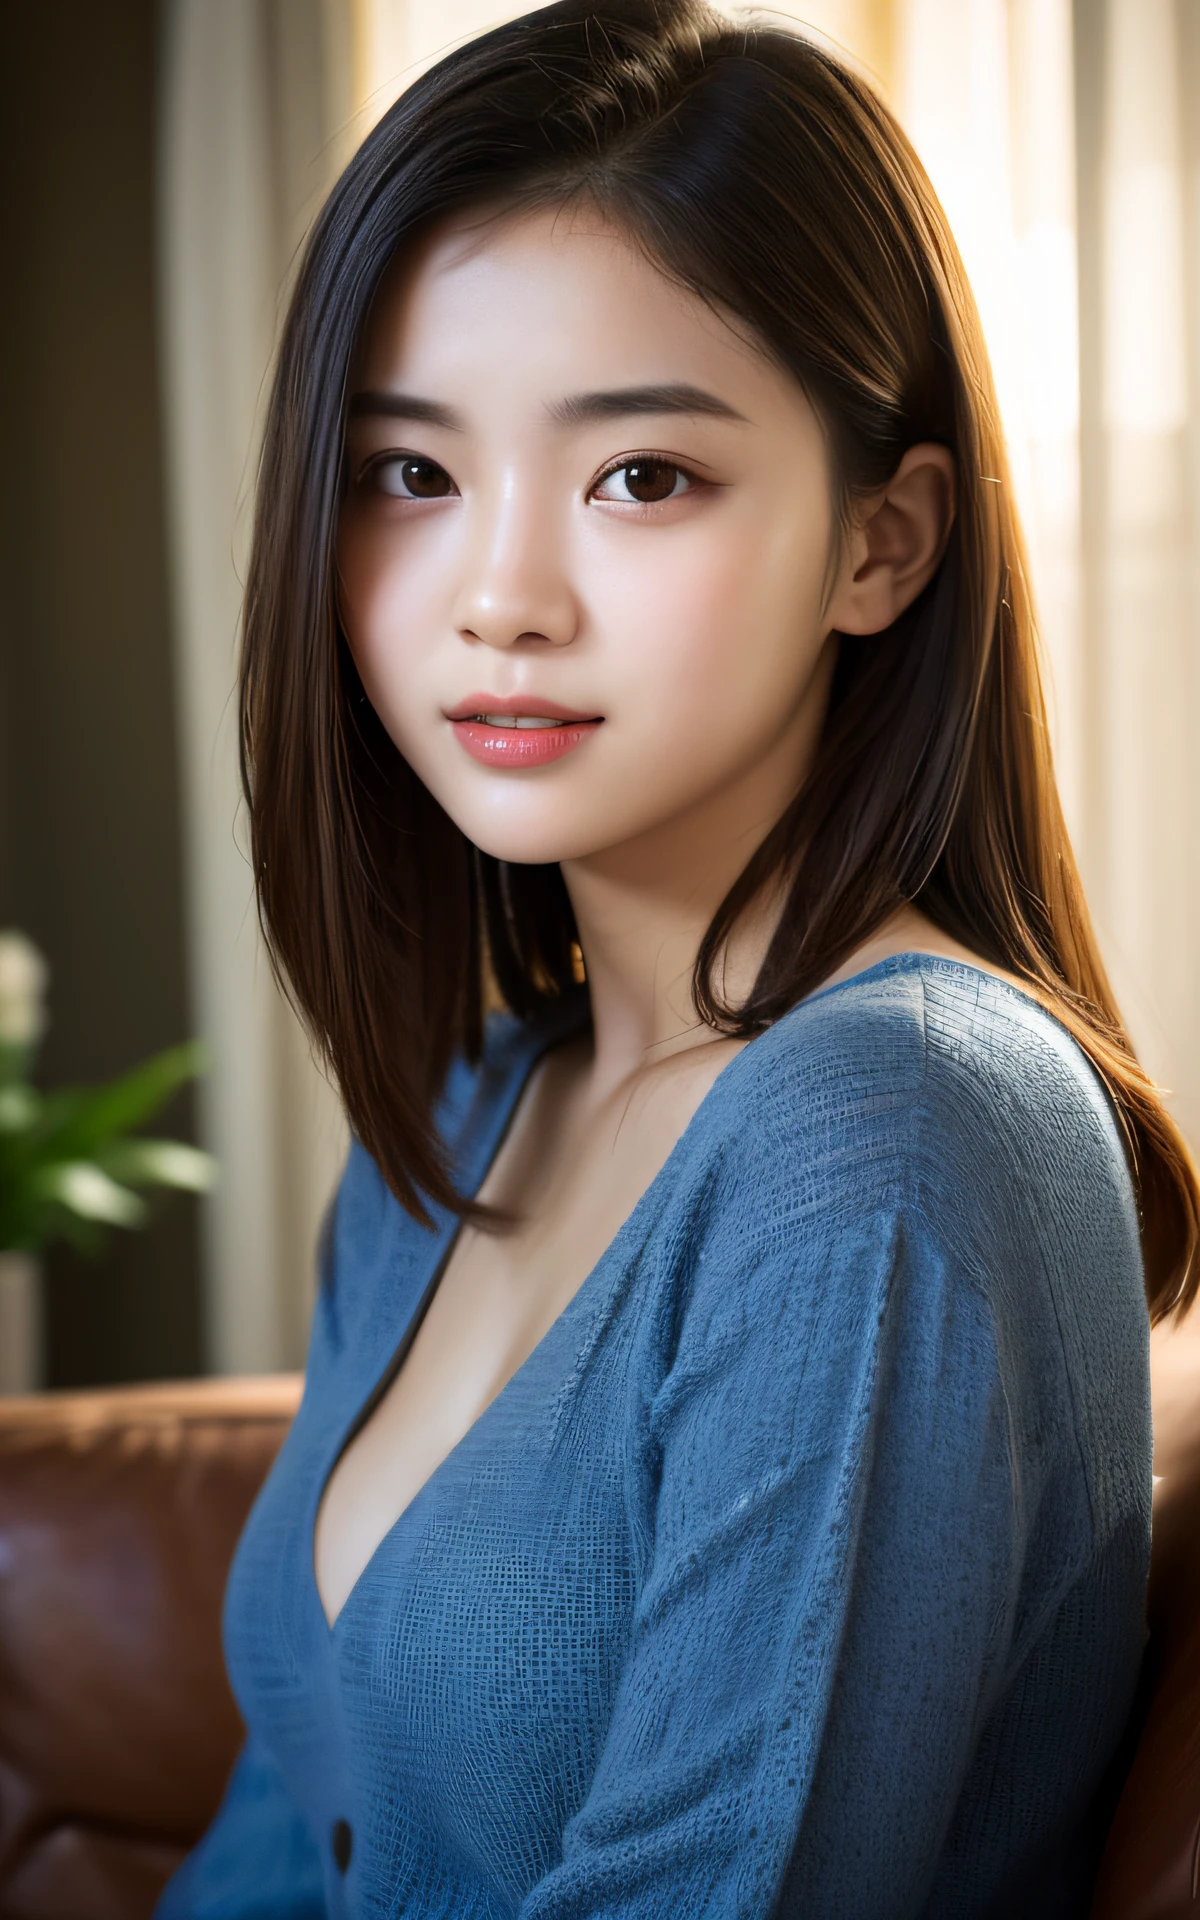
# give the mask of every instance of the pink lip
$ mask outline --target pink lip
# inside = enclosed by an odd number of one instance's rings
[[[451,721],[471,720],[481,714],[498,714],[547,718],[568,722],[596,722],[600,717],[596,713],[572,709],[558,702],[540,697],[531,693],[503,696],[485,692],[471,693],[445,713],[445,717]]]
[[[535,695],[500,696],[482,693],[470,695],[446,714],[460,743],[471,756],[485,765],[525,769],[546,765],[574,751],[603,724],[601,716],[589,715]],[[551,719],[559,724],[543,728],[499,727],[477,718],[481,714],[523,716]]]

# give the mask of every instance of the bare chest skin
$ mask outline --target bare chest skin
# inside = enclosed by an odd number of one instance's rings
[[[572,1298],[667,1159],[707,1091],[745,1041],[714,1039],[663,1060],[592,1107],[585,1101],[591,1042],[584,1038],[554,1049],[536,1069],[479,1197],[519,1215],[517,1227],[500,1235],[463,1227],[407,1356],[373,1413],[342,1455],[326,1487],[315,1530],[314,1555],[318,1592],[331,1625],[370,1558],[417,1493],[533,1351]]]

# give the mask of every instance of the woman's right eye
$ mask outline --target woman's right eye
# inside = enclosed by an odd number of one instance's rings
[[[371,462],[365,477],[376,491],[394,498],[416,500],[440,499],[452,496],[457,491],[449,474],[440,465],[425,457],[404,455],[386,455]]]

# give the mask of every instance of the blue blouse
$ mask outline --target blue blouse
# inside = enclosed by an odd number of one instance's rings
[[[1082,1051],[1031,999],[975,967],[907,953],[805,1000],[729,1062],[629,1219],[535,1350],[423,1487],[378,1547],[330,1631],[314,1585],[312,1539],[318,1500],[336,1460],[397,1368],[446,1262],[457,1222],[443,1213],[425,1230],[404,1215],[363,1150],[352,1148],[327,1238],[302,1407],[238,1547],[224,1615],[227,1664],[250,1733],[216,1822],[164,1893],[158,1920],[304,1920],[354,1914],[428,1920],[900,1920],[906,1916],[1083,1915],[1093,1870],[1097,1797],[1131,1707],[1143,1644],[1151,1485],[1147,1326],[1135,1205],[1114,1113]],[[580,998],[537,1023],[494,1020],[482,1067],[453,1071],[440,1116],[467,1191],[478,1189],[536,1059],[587,1016]]]

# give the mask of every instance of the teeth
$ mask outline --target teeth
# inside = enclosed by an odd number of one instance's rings
[[[562,723],[554,719],[543,716],[520,716],[496,714],[484,714],[477,717],[482,723],[498,727],[524,729],[543,729],[555,727]]]

